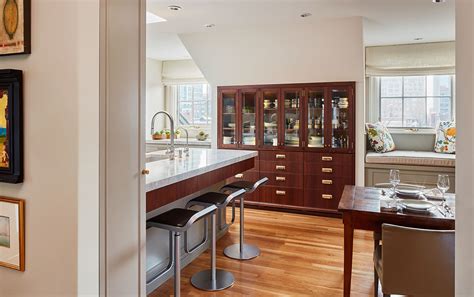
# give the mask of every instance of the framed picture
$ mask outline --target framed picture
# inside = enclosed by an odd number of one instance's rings
[[[30,0],[0,0],[0,18],[1,22],[0,27],[0,55],[4,55],[27,54],[31,53],[31,23]]]
[[[22,71],[18,70],[0,70],[0,182],[15,183],[19,183],[23,181],[23,147],[22,140],[23,136],[22,109]]]
[[[24,200],[18,199],[0,197],[0,266],[9,268],[21,271],[25,271],[25,229],[24,206]]]

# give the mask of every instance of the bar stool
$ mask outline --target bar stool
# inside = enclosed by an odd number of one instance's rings
[[[181,234],[189,229],[197,221],[211,214],[211,219],[214,218],[217,208],[215,205],[211,205],[200,211],[178,208],[173,209],[147,220],[147,227],[151,227],[169,230],[170,261],[168,265],[157,277],[161,276],[169,271],[174,267],[174,296],[179,297],[180,295],[180,284],[181,276],[180,272],[181,268],[180,249],[180,242]]]
[[[240,199],[240,240],[238,244],[234,244],[225,248],[223,253],[228,257],[234,259],[243,260],[247,260],[252,259],[260,255],[260,250],[257,246],[244,243],[244,194]],[[245,190],[245,194],[253,193],[256,189],[267,182],[269,178],[265,177],[254,183],[249,181],[239,181],[228,184],[222,187],[220,191],[227,192],[232,192],[241,190]]]
[[[211,241],[211,268],[206,270],[201,271],[193,275],[191,279],[191,284],[198,289],[209,291],[219,291],[231,287],[234,282],[234,277],[232,273],[221,269],[216,269],[216,237],[217,231],[215,219],[215,214],[213,214],[211,218],[212,222]],[[245,190],[239,190],[228,195],[221,193],[213,192],[209,192],[199,196],[189,201],[186,206],[186,209],[196,205],[207,207],[213,206],[220,210],[226,207],[230,202],[235,200],[236,198],[245,194]],[[185,234],[185,245],[187,245],[187,231]],[[196,250],[195,246],[192,250]]]

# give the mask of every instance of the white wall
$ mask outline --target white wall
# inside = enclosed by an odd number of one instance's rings
[[[146,139],[151,139],[151,122],[153,115],[157,112],[165,109],[164,87],[162,81],[162,67],[163,63],[162,61],[148,58],[146,60],[146,135]],[[159,131],[164,128],[165,120],[163,116],[159,116],[156,120],[155,127],[155,131]]]
[[[468,297],[474,295],[474,198],[472,185],[474,184],[474,159],[473,154],[474,142],[473,138],[474,124],[473,116],[474,112],[474,74],[474,62],[473,58],[474,48],[474,6],[472,0],[456,0],[456,101],[457,130],[458,134],[457,138],[456,189],[456,296]]]
[[[362,18],[358,17],[325,20],[315,24],[298,24],[267,27],[263,26],[238,29],[224,29],[217,27],[208,32],[183,34],[179,35],[185,46],[212,87],[228,85],[316,82],[345,81],[357,81],[357,87],[357,141],[356,157],[357,169],[356,180],[358,184],[363,184],[364,126],[364,64],[363,27]],[[213,106],[215,119],[217,116],[215,96]],[[216,133],[213,133],[213,143],[216,143]],[[213,132],[217,130],[215,122]]]
[[[17,185],[0,184],[0,195],[26,199],[26,269],[24,273],[0,267],[0,296],[73,296],[80,292],[86,294],[97,294],[98,282],[98,150],[99,54],[99,2],[92,0],[72,0],[66,1],[42,0],[32,2],[32,55],[0,57],[0,68],[16,68],[24,71],[24,114],[25,182]]]

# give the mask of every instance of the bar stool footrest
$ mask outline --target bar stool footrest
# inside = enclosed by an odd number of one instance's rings
[[[257,246],[253,245],[245,244],[243,246],[242,252],[240,249],[240,244],[238,243],[233,245],[232,245],[225,248],[224,251],[225,256],[226,256],[233,259],[242,260],[249,260],[254,258],[260,255],[260,250]]]
[[[230,287],[234,284],[235,279],[232,273],[221,269],[216,269],[216,274],[215,283],[212,282],[211,277],[212,269],[208,269],[199,272],[193,275],[191,279],[191,284],[198,289],[209,291],[218,291],[226,289]]]

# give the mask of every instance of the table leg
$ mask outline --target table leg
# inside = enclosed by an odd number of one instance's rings
[[[346,220],[345,218],[344,223],[344,292],[343,297],[349,297],[351,292],[351,279],[352,269],[353,247],[353,236],[354,230],[352,225],[350,219]]]

